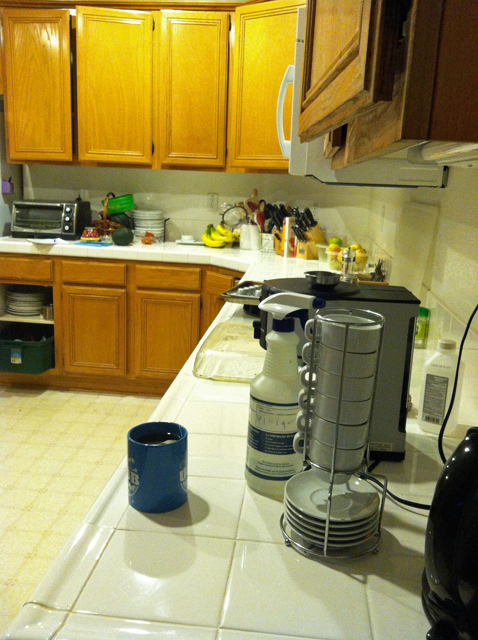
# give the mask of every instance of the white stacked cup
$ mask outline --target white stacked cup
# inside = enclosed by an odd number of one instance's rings
[[[383,316],[373,312],[350,309],[325,309],[317,313],[316,320],[317,324],[313,363],[311,362],[312,342],[305,343],[302,355],[305,364],[300,373],[301,382],[304,387],[299,396],[300,411],[297,420],[298,433],[294,441],[295,452],[302,453],[311,464],[328,473],[333,470],[342,476],[342,482],[363,466],[369,437],[369,428],[375,380],[384,321]],[[313,340],[314,320],[309,320],[304,329],[307,340]]]

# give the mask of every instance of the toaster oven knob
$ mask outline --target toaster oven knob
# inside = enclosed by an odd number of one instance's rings
[[[70,230],[70,226],[68,225],[64,225],[64,231],[68,231]]]
[[[67,213],[71,213],[72,210],[71,207],[65,207],[65,212]]]
[[[70,216],[65,216],[64,220],[67,222],[70,222],[71,219]]]

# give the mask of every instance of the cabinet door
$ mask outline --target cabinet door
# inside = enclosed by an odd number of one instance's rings
[[[393,0],[310,0],[308,4],[306,36],[305,40],[299,132],[302,141],[310,140],[349,121],[380,102],[392,99],[396,52],[400,35],[400,2]]]
[[[87,7],[78,7],[77,12],[77,59],[79,160],[84,161],[130,164],[152,164],[152,40],[153,20],[151,14],[139,12]]]
[[[69,373],[82,374],[98,374],[106,376],[126,376],[126,345],[127,341],[126,324],[126,291],[121,289],[93,287],[63,286],[62,290],[64,329],[64,370]]]
[[[68,10],[3,9],[6,122],[9,161],[72,161],[72,119],[70,65],[70,19]]]
[[[277,102],[281,83],[288,66],[294,63],[294,58],[297,24],[297,7],[304,3],[288,0],[275,0],[267,3],[253,4],[236,9],[235,24],[235,39],[232,66],[233,70],[229,104],[230,108],[228,136],[228,166],[237,167],[288,171],[289,161],[282,156],[278,140],[276,122]],[[290,139],[291,101],[290,86],[284,106],[285,137]]]
[[[201,336],[204,334],[225,303],[225,301],[221,298],[221,294],[235,286],[236,277],[209,271],[205,274],[202,298],[201,321]]]
[[[141,291],[137,291],[135,305],[135,351],[136,373],[138,377],[152,378],[157,377],[168,380],[172,380],[184,364],[196,345],[199,339],[200,294]]]
[[[158,99],[160,142],[160,163],[169,165],[225,167],[226,111],[228,50],[229,30],[229,15],[224,13],[184,11],[161,11],[161,40],[158,64],[160,81],[155,91]]]

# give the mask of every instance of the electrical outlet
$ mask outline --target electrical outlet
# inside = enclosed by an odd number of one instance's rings
[[[382,205],[381,208],[381,217],[380,228],[380,232],[382,232],[384,231],[384,227],[385,209],[385,205]]]
[[[207,198],[208,208],[210,210],[216,211],[218,208],[218,195],[219,194],[211,192],[207,194]]]

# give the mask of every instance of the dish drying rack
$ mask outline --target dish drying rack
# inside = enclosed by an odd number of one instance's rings
[[[387,491],[387,477],[379,475],[370,476],[366,470],[369,464],[369,449],[370,427],[373,409],[379,359],[383,337],[384,318],[380,314],[354,309],[337,309],[328,311],[343,314],[366,314],[377,317],[376,322],[381,324],[374,376],[372,402],[368,422],[369,426],[364,457],[360,465],[345,472],[336,470],[336,464],[340,431],[341,403],[345,376],[344,371],[345,360],[349,343],[351,325],[345,324],[345,330],[338,400],[338,409],[335,419],[335,436],[330,467],[323,466],[312,461],[308,456],[308,441],[310,437],[310,429],[314,416],[313,400],[316,389],[316,376],[314,370],[318,363],[318,347],[321,341],[319,337],[319,327],[324,312],[320,309],[308,323],[313,325],[311,341],[304,346],[303,355],[307,348],[311,350],[305,361],[309,360],[307,375],[305,376],[307,397],[305,405],[305,427],[303,431],[303,470],[299,475],[312,469],[324,479],[328,474],[328,490],[326,504],[325,533],[323,545],[312,544],[296,533],[288,523],[285,512],[280,516],[280,526],[286,546],[294,548],[298,552],[307,557],[318,560],[337,558],[350,558],[370,553],[377,553],[381,537],[383,513]],[[349,479],[353,476],[369,483],[380,496],[377,525],[374,533],[361,544],[344,548],[339,550],[330,548],[329,540],[335,481],[343,482],[346,475]],[[380,480],[381,490],[376,489],[377,480]]]

